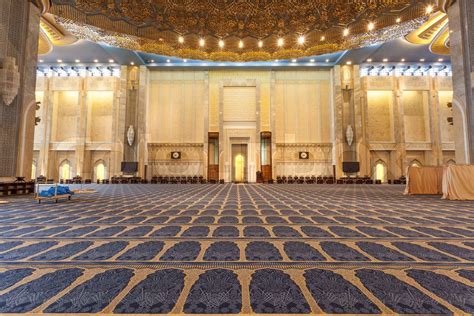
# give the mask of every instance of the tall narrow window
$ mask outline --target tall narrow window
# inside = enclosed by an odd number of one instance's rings
[[[31,179],[36,179],[36,163],[34,160],[32,164],[31,175]]]

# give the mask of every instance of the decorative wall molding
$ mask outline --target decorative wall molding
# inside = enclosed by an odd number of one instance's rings
[[[171,148],[190,147],[204,147],[204,144],[202,143],[148,143],[148,147],[153,149],[154,148],[160,147],[167,148]]]

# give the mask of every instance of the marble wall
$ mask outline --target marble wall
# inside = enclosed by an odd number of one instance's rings
[[[449,78],[405,77],[361,77],[359,66],[312,70],[201,70],[157,69],[122,67],[120,78],[82,78],[42,77],[38,79],[36,98],[44,103],[37,114],[43,119],[36,129],[35,146],[36,173],[58,178],[60,164],[66,160],[70,162],[74,173],[93,180],[95,167],[98,162],[105,163],[108,176],[120,175],[120,162],[127,159],[139,159],[141,176],[150,178],[155,175],[168,176],[207,176],[208,156],[208,132],[219,132],[219,178],[232,182],[232,160],[231,149],[233,144],[247,144],[247,179],[251,182],[256,181],[256,172],[260,170],[260,132],[271,132],[273,177],[294,175],[301,176],[330,176],[333,172],[333,165],[337,166],[337,176],[342,176],[340,168],[348,149],[363,166],[360,175],[375,176],[374,167],[380,163],[386,166],[386,179],[394,179],[404,174],[406,167],[414,162],[426,165],[436,165],[455,162],[453,127],[446,121],[451,115],[452,86]],[[126,135],[129,124],[135,127],[135,138],[132,146],[127,144]],[[351,125],[354,131],[353,144],[348,146],[346,125]],[[175,151],[181,152],[181,159],[172,159],[170,154]],[[300,159],[299,152],[309,152],[309,159]]]

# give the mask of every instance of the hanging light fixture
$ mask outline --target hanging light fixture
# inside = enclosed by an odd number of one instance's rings
[[[3,61],[3,65],[0,69],[0,94],[4,102],[7,106],[11,105],[18,93],[20,84],[20,75],[18,67],[16,64],[16,59],[12,57],[5,57]]]

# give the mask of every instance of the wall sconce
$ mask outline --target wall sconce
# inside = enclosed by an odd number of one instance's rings
[[[16,59],[12,57],[4,57],[2,68],[0,68],[0,93],[4,102],[7,106],[12,104],[12,103],[18,94],[20,83],[20,75],[18,67],[16,64]]]

